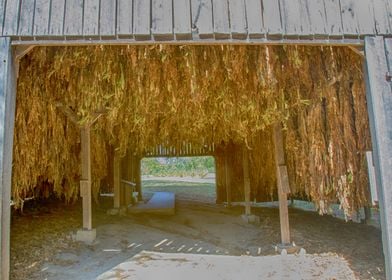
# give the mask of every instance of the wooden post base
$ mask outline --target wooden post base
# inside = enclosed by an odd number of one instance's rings
[[[298,253],[301,249],[301,248],[292,243],[288,244],[277,244],[275,248],[276,252],[278,252],[280,254],[294,254]]]
[[[255,215],[249,215],[245,214],[241,216],[242,220],[246,222],[246,223],[253,224],[259,224],[260,222],[260,217],[259,217]]]
[[[82,229],[78,230],[75,236],[75,240],[81,242],[88,244],[92,244],[95,241],[96,237],[96,229],[86,230],[88,229]]]

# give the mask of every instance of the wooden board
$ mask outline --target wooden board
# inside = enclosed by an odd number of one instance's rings
[[[245,0],[229,0],[230,27],[232,38],[237,39],[244,39],[247,37],[248,33],[247,29],[246,6]],[[252,2],[248,1],[251,6],[250,8],[253,9],[255,8],[258,9],[253,12],[248,10],[250,14],[248,15],[251,17],[256,17],[254,20],[257,28],[257,19],[261,19],[262,14],[261,13],[261,7],[256,5],[252,6]],[[259,27],[261,27],[262,21],[259,22]],[[261,33],[261,30],[258,30],[259,34]],[[252,34],[255,35],[255,33]]]
[[[98,36],[99,34],[99,1],[93,0],[84,0],[84,6],[83,27],[83,35],[87,37],[94,36]]]
[[[358,20],[355,7],[355,1],[358,1],[356,0],[340,0],[341,8],[341,12],[343,27],[343,32],[344,36],[349,38],[356,37],[359,35],[358,22],[359,18]]]
[[[11,42],[10,38],[0,38],[0,127],[0,279],[9,279],[10,253],[10,214],[11,188],[12,166],[12,157],[15,114],[16,90],[16,79],[15,66],[12,55]]]
[[[378,202],[378,198],[376,182],[376,178],[374,165],[373,160],[373,154],[371,151],[367,151],[366,154],[367,166],[368,170],[369,186],[370,186],[371,198],[372,205],[376,205],[376,202]]]
[[[229,11],[228,2],[227,0],[223,0],[217,1],[216,0],[212,2],[214,14],[213,15],[213,22],[214,34],[216,39],[226,39],[230,37],[230,32]],[[241,0],[236,0],[239,1]]]
[[[279,210],[281,233],[281,243],[284,245],[289,245],[291,242],[290,236],[289,221],[288,211],[287,194],[285,191],[290,187],[282,185],[289,182],[280,176],[282,172],[280,167],[285,165],[284,147],[283,144],[282,128],[280,123],[274,125],[273,135],[275,155],[276,174],[277,180],[277,185],[279,201]]]
[[[91,130],[89,126],[81,127],[81,188],[82,188],[80,193],[82,197],[83,215],[83,229],[88,230],[92,230],[92,203],[91,180]]]
[[[282,20],[285,32],[285,36],[290,38],[294,37],[298,37],[298,36],[301,32],[301,21],[300,4],[300,0],[280,0],[281,6]]]
[[[100,34],[101,38],[108,38],[112,37],[112,38],[116,36],[116,1],[113,1],[101,0],[100,5],[100,15],[99,20]]]
[[[391,270],[392,266],[392,188],[389,187],[392,180],[392,148],[392,94],[390,82],[386,80],[386,73],[390,72],[392,69],[388,69],[388,63],[392,65],[392,43],[391,39],[384,40],[382,37],[365,37],[365,44],[367,84],[367,101],[369,116],[369,122],[371,129],[371,134],[374,157],[374,162],[376,173],[376,179],[378,190],[382,234],[383,240],[383,248],[385,259],[387,279],[392,279],[392,274]]]
[[[213,22],[212,5],[211,0],[191,0],[192,25],[192,27],[197,34],[198,34],[200,38],[212,38],[214,33]]]
[[[50,4],[51,4],[50,0],[36,0],[35,3],[34,16],[34,20],[33,35],[36,36],[43,36],[48,35],[49,31],[50,9]]]
[[[391,32],[391,27],[390,25],[388,11],[390,12],[392,7],[391,4],[384,0],[373,0],[374,13],[375,19],[375,29],[377,33],[383,35],[392,33]]]
[[[358,33],[362,36],[370,34],[370,35],[375,33],[375,26],[374,9],[373,2],[368,0],[355,0],[354,5],[354,10],[356,15],[358,26]]]
[[[187,40],[192,38],[191,21],[191,13],[190,0],[173,0],[173,14],[174,32],[177,40]]]
[[[18,35],[25,36],[31,36],[33,32],[33,27],[34,9],[34,5],[31,5],[31,1],[29,0],[21,0],[20,13],[21,15],[25,15],[19,18]]]
[[[133,37],[133,1],[131,0],[118,0],[117,25],[117,33],[120,38],[129,38]]]
[[[151,34],[150,33],[150,25],[151,13],[150,15],[151,10],[150,1],[140,0],[134,0],[133,27],[133,31],[135,39],[140,40],[146,40],[150,39]]]
[[[309,25],[311,29],[311,32],[315,38],[326,38],[328,37],[327,28],[326,30],[327,24],[326,14],[325,11],[324,0],[308,0],[307,3],[309,19]]]
[[[264,37],[266,32],[263,25],[263,11],[262,2],[259,0],[245,0],[246,12],[247,29],[249,37],[251,38],[255,38],[255,39]]]
[[[173,5],[172,0],[152,0],[152,27],[151,25],[153,35],[155,39],[160,40],[171,40],[174,38],[173,29]]]
[[[281,19],[281,12],[280,8],[279,1],[273,0],[263,0],[263,13],[264,27],[266,31],[269,38],[276,39],[280,39],[283,35],[283,27]]]
[[[74,36],[81,36],[83,33],[83,0],[67,0],[66,3],[64,21],[64,35],[67,36],[73,37]]]
[[[49,35],[54,36],[62,36],[64,32],[64,22],[65,8],[65,4],[64,0],[51,0],[51,7],[50,20],[49,31]]]
[[[18,0],[7,0],[6,3],[5,11],[6,11],[4,18],[3,36],[9,36],[17,34],[18,28],[18,21],[19,15],[20,1]]]
[[[138,204],[135,206],[128,209],[128,212],[133,213],[150,213],[159,214],[174,215],[175,213],[175,194],[171,192],[155,192],[150,200],[145,204]]]
[[[324,0],[325,9],[326,13],[326,31],[329,37],[332,38],[341,38],[343,35],[342,19],[340,9],[340,4],[339,0]]]

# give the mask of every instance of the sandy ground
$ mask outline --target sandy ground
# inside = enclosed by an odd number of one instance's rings
[[[97,242],[92,245],[85,245],[72,241],[72,232],[81,226],[81,212],[80,205],[66,206],[59,204],[40,204],[27,210],[25,216],[13,215],[12,226],[12,268],[12,279],[94,279],[101,274],[134,256],[144,250],[165,253],[189,253],[239,256],[244,255],[254,256],[275,255],[274,245],[279,242],[279,217],[278,210],[273,208],[257,208],[252,211],[261,218],[261,223],[257,225],[245,224],[239,216],[244,212],[241,207],[227,208],[211,203],[212,198],[202,203],[205,194],[213,191],[213,186],[206,184],[192,187],[192,193],[187,187],[182,188],[176,183],[166,182],[159,190],[177,191],[176,215],[170,216],[139,215],[128,217],[114,217],[106,215],[106,211],[111,205],[109,197],[94,209],[94,225],[97,229]],[[307,253],[314,254],[332,253],[345,258],[358,279],[385,279],[380,231],[370,226],[345,222],[328,216],[320,216],[314,213],[290,208],[290,221],[292,237],[296,244],[306,249]],[[147,190],[146,194],[160,187],[156,185]]]
[[[203,279],[226,280],[249,279],[288,280],[294,279],[303,280],[311,280],[315,279],[322,280],[338,279],[355,280],[355,276],[344,259],[332,254],[316,255],[303,254],[297,255],[287,255],[265,256],[254,257],[252,256],[227,256],[196,254],[160,253],[156,252],[142,251],[141,253],[115,267],[109,271],[99,276],[97,280],[116,280],[120,279],[135,280],[154,279],[158,278],[164,280],[198,280]]]

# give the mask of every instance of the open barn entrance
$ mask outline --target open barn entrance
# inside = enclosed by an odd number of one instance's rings
[[[357,208],[370,204],[365,152],[371,149],[361,59],[348,48],[284,46],[183,46],[156,45],[131,47],[37,48],[22,61],[19,79],[15,145],[13,198],[22,200],[31,188],[40,188],[39,181],[30,182],[28,178],[50,179],[54,186],[54,193],[68,202],[83,202],[83,231],[89,232],[96,227],[101,244],[96,245],[97,252],[88,264],[92,272],[108,253],[119,252],[118,258],[106,263],[106,267],[145,250],[168,252],[258,256],[274,254],[274,245],[280,242],[286,246],[294,245],[292,240],[312,253],[339,252],[354,260],[354,269],[366,274],[358,263],[378,262],[372,269],[373,274],[382,274],[379,246],[379,234],[376,230],[336,221],[325,216],[288,209],[286,200],[297,197],[314,202],[320,213],[327,214],[329,204],[339,202],[349,220]],[[240,206],[225,208],[219,205],[213,207],[183,207],[176,215],[169,217],[135,216],[127,212],[134,193],[142,194],[140,179],[140,159],[150,155],[152,150],[160,150],[162,143],[167,143],[166,151],[181,151],[192,145],[192,151],[208,151],[214,155],[217,167],[216,202],[241,202]],[[109,217],[93,209],[92,202],[99,193],[102,181],[107,176],[109,188],[114,194],[113,207],[117,216]],[[253,202],[264,202],[279,199],[283,211],[253,207]],[[366,243],[372,239],[373,248],[361,247],[358,254],[350,254],[350,248]],[[249,224],[240,217],[258,217],[261,225]],[[354,231],[359,239],[350,243]],[[38,150],[31,151],[32,143],[37,143]],[[291,237],[288,225],[289,214],[291,219]],[[343,248],[335,248],[337,241]],[[57,273],[53,267],[47,271]],[[79,271],[72,263],[72,270]]]
[[[158,158],[146,158],[142,159],[141,167],[142,181],[142,191],[144,199],[150,198],[155,192],[173,192],[177,200],[188,200],[196,202],[209,203],[216,203],[216,180],[215,161],[213,156],[198,156],[196,157],[172,157],[166,158],[162,157]]]

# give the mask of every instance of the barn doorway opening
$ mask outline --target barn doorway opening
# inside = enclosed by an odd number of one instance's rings
[[[143,200],[150,199],[155,192],[170,192],[174,193],[177,200],[210,203],[216,203],[216,179],[215,160],[213,156],[195,156],[191,157],[147,157],[142,159],[141,164],[142,188]]]

